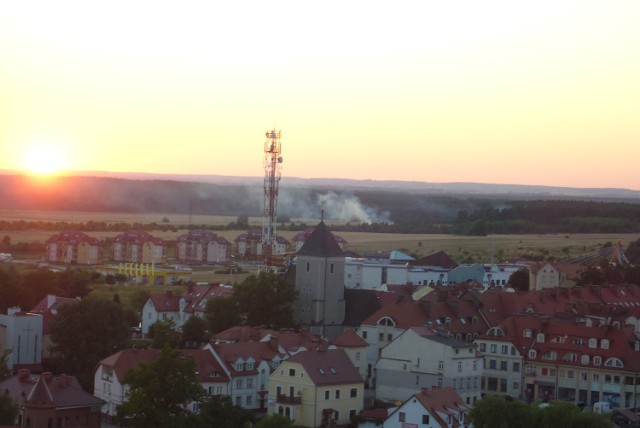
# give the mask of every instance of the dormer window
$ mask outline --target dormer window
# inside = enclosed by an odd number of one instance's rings
[[[526,338],[531,338],[532,336],[532,330],[530,329],[525,329],[523,333],[523,337]]]
[[[593,364],[597,366],[600,366],[602,363],[602,357],[600,356],[594,356],[593,359]]]
[[[581,364],[586,365],[588,365],[590,360],[590,357],[587,355],[582,355],[581,358]]]
[[[604,367],[610,367],[623,368],[624,366],[622,360],[616,357],[612,357],[607,360],[604,365],[606,366]]]
[[[609,340],[607,339],[602,339],[601,342],[601,349],[609,349]]]
[[[545,335],[542,333],[538,333],[537,336],[536,341],[539,343],[544,343],[545,341]]]
[[[588,344],[589,348],[595,349],[596,347],[597,349],[597,339],[593,338],[590,338]]]
[[[529,359],[536,359],[537,354],[536,350],[532,349],[528,352]]]

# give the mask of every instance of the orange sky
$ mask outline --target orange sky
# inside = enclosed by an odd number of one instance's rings
[[[26,0],[0,3],[0,169],[36,169],[42,153],[52,169],[261,176],[265,130],[282,129],[283,176],[450,182],[459,181],[640,189],[640,1],[515,1],[401,2],[343,1],[307,2],[113,1],[101,3],[82,1],[35,2]]]

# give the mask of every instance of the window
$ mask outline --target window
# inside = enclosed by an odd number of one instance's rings
[[[525,329],[523,335],[524,338],[531,338],[532,336],[532,330],[530,329]]]
[[[309,272],[310,270],[310,264],[308,261],[306,264],[306,272]]]
[[[490,352],[492,353],[496,353],[497,351],[497,345],[495,344],[491,344],[490,347]]]
[[[356,398],[358,393],[358,392],[357,388],[351,388],[350,393],[350,397],[352,398]]]
[[[243,388],[243,379],[237,379],[236,382],[236,388],[241,389]]]
[[[502,345],[501,349],[501,353],[505,355],[509,354],[508,353],[508,346],[506,345]]]
[[[586,365],[588,365],[590,359],[588,355],[582,355],[581,358],[581,364]]]
[[[334,263],[330,263],[330,273],[333,274],[334,272]]]
[[[340,391],[341,390],[337,389],[335,391],[335,399],[340,399]]]
[[[349,418],[350,420],[354,418],[357,414],[357,410],[353,409],[349,411]]]
[[[532,349],[530,349],[528,355],[529,355],[529,359],[536,359],[536,354],[537,356],[536,350]]]
[[[330,398],[330,391],[328,390],[326,390],[324,394],[325,400],[329,400]]]
[[[406,422],[406,413],[404,412],[399,412],[399,422]]]
[[[496,369],[497,367],[497,361],[495,360],[489,360],[489,368],[492,369]]]
[[[602,364],[602,358],[599,356],[594,356],[593,359],[593,364],[597,366],[598,366]]]
[[[438,388],[442,388],[443,382],[443,381],[442,377],[439,377],[437,382],[437,386]]]
[[[248,388],[252,388],[253,386],[253,379],[249,378],[250,379],[247,379],[246,387]]]
[[[428,415],[422,415],[422,424],[429,424],[430,422],[429,418],[431,417]]]
[[[365,339],[367,338],[367,331],[362,331],[362,338]]]
[[[607,367],[612,367],[623,368],[624,364],[623,363],[619,358],[613,357],[606,360],[605,365]]]
[[[462,362],[458,362],[457,365],[457,371],[460,372],[462,371]]]
[[[356,352],[355,356],[355,360],[358,361],[360,361],[360,352],[358,352],[360,351]]]
[[[380,342],[384,341],[384,335],[383,333],[379,333],[379,340]]]
[[[477,362],[479,361],[475,360],[473,362],[473,367],[472,367],[474,371],[477,370]]]
[[[592,378],[594,382],[599,382],[599,373],[594,373]]]
[[[388,335],[387,333],[387,340],[390,342],[393,340],[392,335],[390,332]]]
[[[295,376],[296,372],[294,368],[290,368],[289,371],[289,376]]]
[[[500,361],[500,370],[505,371],[507,371],[507,361]]]
[[[252,403],[252,397],[251,395],[247,395],[245,398],[245,403],[250,406]]]
[[[520,363],[518,362],[513,362],[513,370],[511,371],[516,372],[520,372]]]
[[[486,352],[486,343],[480,343],[480,351],[482,352]]]
[[[443,370],[444,368],[444,361],[439,361],[438,364],[438,370]]]

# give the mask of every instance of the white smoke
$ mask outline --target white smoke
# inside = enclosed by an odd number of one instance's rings
[[[318,193],[297,188],[284,190],[280,192],[278,199],[278,214],[294,218],[319,219],[321,215],[321,208],[324,212],[324,218],[333,220],[346,221],[353,223],[391,223],[389,212],[380,213],[374,208],[365,206],[358,197],[352,195],[333,192]]]

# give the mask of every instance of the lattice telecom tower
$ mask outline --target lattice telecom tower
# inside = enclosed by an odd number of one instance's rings
[[[262,237],[262,246],[264,258],[264,270],[273,270],[272,256],[276,240],[277,207],[278,187],[281,176],[281,165],[283,161],[281,154],[281,131],[272,130],[266,132],[266,140],[264,144],[264,207]]]

